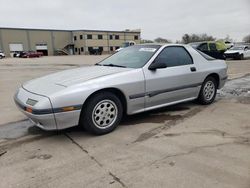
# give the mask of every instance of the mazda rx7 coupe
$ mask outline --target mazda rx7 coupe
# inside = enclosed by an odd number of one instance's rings
[[[173,44],[141,44],[128,47],[108,57],[95,65],[68,70],[52,74],[26,82],[19,88],[14,96],[15,103],[22,112],[37,126],[45,130],[59,130],[79,125],[91,132],[98,135],[108,133],[114,130],[119,124],[123,115],[130,115],[155,109],[183,102],[195,100],[202,104],[207,105],[212,103],[216,96],[217,90],[223,87],[227,79],[227,66],[224,60],[215,59],[193,48],[189,45]]]

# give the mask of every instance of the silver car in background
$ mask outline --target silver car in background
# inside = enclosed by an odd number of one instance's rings
[[[143,44],[126,48],[115,54],[107,58],[93,66],[79,68],[56,73],[29,81],[20,87],[14,97],[15,102],[22,112],[39,127],[46,130],[56,130],[63,129],[78,125],[85,127],[88,130],[95,134],[105,134],[111,132],[118,126],[123,114],[134,114],[179,103],[197,99],[202,104],[211,104],[215,99],[217,89],[223,87],[227,79],[227,66],[224,60],[216,60],[194,49],[188,45],[170,44],[166,45],[158,44]]]

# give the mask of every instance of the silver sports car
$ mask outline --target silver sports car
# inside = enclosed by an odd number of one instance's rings
[[[143,44],[126,48],[115,54],[92,66],[79,68],[56,73],[29,81],[20,87],[14,97],[15,102],[22,112],[39,127],[46,130],[57,130],[79,125],[96,134],[104,134],[113,131],[118,125],[123,115],[126,114],[130,115],[178,103],[197,99],[202,104],[211,104],[215,99],[217,89],[223,87],[227,79],[227,64],[222,60],[216,60],[194,49],[188,45],[181,45]]]

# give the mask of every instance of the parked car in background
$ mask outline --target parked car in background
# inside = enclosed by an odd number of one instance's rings
[[[190,43],[191,46],[196,49],[201,51],[206,54],[216,59],[225,59],[225,57],[224,53],[227,49],[227,48],[224,42],[218,41],[207,41],[205,42],[200,42]]]
[[[13,53],[13,57],[16,58],[20,57],[20,54],[23,52],[19,51],[16,51]]]
[[[5,58],[5,54],[1,51],[0,52],[0,59]]]
[[[43,53],[41,52],[29,51],[27,52],[20,52],[19,57],[22,58],[28,58],[39,57],[43,56]]]
[[[207,105],[212,103],[216,96],[217,89],[222,88],[227,80],[227,66],[224,60],[217,60],[201,52],[194,49],[190,45],[172,44],[145,44],[128,47],[120,51],[98,63],[93,66],[83,67],[56,73],[29,81],[20,87],[14,97],[15,102],[22,112],[29,118],[39,127],[46,130],[55,130],[68,128],[78,125],[82,126],[87,130],[96,134],[105,134],[114,130],[118,125],[122,118],[123,114],[134,114],[187,101],[197,100],[202,104]]]
[[[136,44],[134,41],[126,41],[128,42],[124,42],[121,47],[115,50],[117,52],[127,47],[132,46]]]
[[[102,55],[103,51],[103,47],[96,48],[90,47],[89,48],[89,55]]]
[[[235,44],[229,41],[225,41],[225,44],[227,48],[228,49],[232,48],[234,45]]]
[[[241,46],[235,46],[231,48],[224,53],[226,57],[226,58],[230,58],[243,60],[245,58],[250,58],[250,50],[249,46],[243,45]]]

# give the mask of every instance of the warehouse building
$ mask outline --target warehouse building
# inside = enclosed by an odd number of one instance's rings
[[[26,51],[34,51],[43,52],[44,55],[69,55],[92,54],[97,52],[106,53],[112,53],[117,49],[125,42],[129,41],[133,41],[138,44],[140,41],[141,30],[110,31],[96,30],[60,30],[38,29],[7,28],[0,28],[0,50],[4,52],[7,57],[12,56],[15,52]]]

